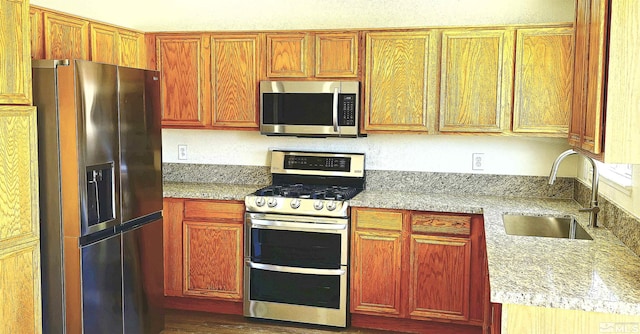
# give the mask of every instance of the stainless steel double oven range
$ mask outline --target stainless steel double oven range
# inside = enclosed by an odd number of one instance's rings
[[[271,158],[272,185],[259,190],[253,194],[245,197],[246,210],[245,227],[244,315],[249,317],[289,321],[340,327],[348,326],[349,236],[349,200],[364,188],[364,153],[332,153],[284,151],[272,150]]]

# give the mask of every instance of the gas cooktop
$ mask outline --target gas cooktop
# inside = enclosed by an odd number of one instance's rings
[[[348,217],[348,201],[364,189],[364,154],[358,153],[297,152],[287,151],[271,151],[271,158],[272,162],[271,167],[273,184],[245,197],[246,211],[251,212],[343,217]]]

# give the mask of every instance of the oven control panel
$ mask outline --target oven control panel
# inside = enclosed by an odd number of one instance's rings
[[[317,199],[286,198],[280,197],[274,197],[250,195],[245,198],[246,211],[255,212],[293,214],[304,215],[318,215],[334,217],[348,217],[348,213],[349,201],[341,201]]]

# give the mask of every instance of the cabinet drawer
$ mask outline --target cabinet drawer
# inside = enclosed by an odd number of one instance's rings
[[[375,210],[370,210],[358,209],[353,211],[353,215],[357,230],[365,228],[373,229],[394,230],[401,231],[402,229],[403,214],[399,211]]]
[[[185,218],[210,219],[225,219],[243,221],[245,208],[243,202],[227,201],[192,200],[186,200],[184,206],[184,214]]]
[[[413,213],[411,216],[411,224],[412,232],[427,233],[441,233],[461,235],[470,235],[471,217],[467,216],[445,215],[440,215],[424,213]]]

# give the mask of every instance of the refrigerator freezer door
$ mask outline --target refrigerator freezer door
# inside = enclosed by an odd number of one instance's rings
[[[81,265],[82,279],[83,333],[107,334],[123,333],[122,302],[122,278],[121,235],[117,234],[83,247],[81,251],[82,261]]]
[[[124,334],[131,334],[143,333],[148,334],[156,334],[161,332],[164,327],[163,302],[164,295],[163,280],[163,228],[162,219],[157,219],[132,229],[123,231],[122,236],[123,262],[123,282]]]
[[[159,72],[123,67],[118,67],[120,118],[120,125],[122,204],[122,223],[162,210],[162,194],[161,115],[158,103],[159,89]]]

